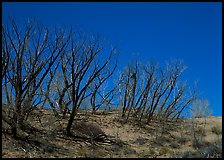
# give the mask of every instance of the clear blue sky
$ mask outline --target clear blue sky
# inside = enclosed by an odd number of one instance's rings
[[[97,32],[111,42],[113,45],[118,46],[120,54],[119,59],[120,67],[124,66],[127,62],[136,58],[145,62],[152,59],[156,60],[161,64],[172,58],[182,59],[188,68],[183,75],[188,82],[188,84],[192,84],[195,80],[199,80],[199,90],[203,93],[203,97],[209,100],[214,116],[222,116],[222,2],[179,3],[170,2],[166,3],[162,2],[158,3],[136,3],[130,2],[120,3],[114,3],[110,2],[104,3],[91,2],[77,3],[64,3],[60,2],[48,3],[35,2],[27,3],[10,3],[2,2],[2,16],[3,24],[7,19],[8,15],[14,16],[19,22],[26,21],[29,17],[35,18],[46,26],[51,27],[55,25],[63,26],[67,27],[71,25],[75,28],[81,29],[88,32]]]

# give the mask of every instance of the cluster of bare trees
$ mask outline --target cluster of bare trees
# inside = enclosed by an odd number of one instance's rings
[[[117,62],[115,58],[116,53],[116,49],[105,49],[98,36],[86,36],[72,30],[56,29],[52,32],[45,28],[33,22],[29,22],[20,28],[15,21],[10,19],[8,24],[2,26],[2,82],[3,102],[11,111],[8,119],[4,119],[11,127],[12,134],[16,137],[18,128],[27,120],[29,113],[36,109],[44,108],[48,104],[54,112],[55,116],[62,114],[63,119],[69,114],[66,132],[69,135],[75,117],[79,108],[87,101],[88,105],[91,106],[93,113],[98,109],[112,104],[114,99],[119,99],[122,107],[122,116],[128,120],[129,116],[133,115],[141,122],[144,118],[148,124],[156,114],[167,118],[179,118],[182,112],[192,101],[195,97],[195,93],[189,94],[187,89],[185,83],[179,83],[178,78],[186,68],[178,61],[169,64],[164,68],[159,67],[154,63],[144,65],[139,62],[128,66],[120,75],[116,84],[105,85],[113,75],[117,66]]]
[[[182,82],[178,79],[183,72],[187,67],[182,65],[181,61],[175,60],[171,60],[164,68],[160,67],[155,63],[142,64],[137,62],[126,67],[126,68],[119,78],[119,90],[124,92],[120,92],[120,104],[122,107],[122,117],[125,117],[127,121],[131,112],[140,122],[144,118],[147,124],[155,117],[159,117],[166,121],[166,120],[171,119],[178,119],[183,111],[196,97],[196,90],[194,89],[191,94],[189,88],[187,88],[186,83]]]
[[[116,51],[114,48],[111,49],[109,55],[103,50],[103,46],[97,36],[93,36],[89,38],[83,36],[78,33],[74,33],[72,29],[68,31],[61,29],[57,29],[53,32],[51,32],[46,28],[41,27],[34,23],[29,22],[20,28],[12,18],[8,24],[2,26],[2,85],[4,92],[4,99],[5,106],[12,108],[13,115],[6,121],[11,127],[12,135],[17,136],[17,129],[23,122],[31,111],[35,108],[43,108],[46,103],[49,103],[50,107],[57,113],[58,108],[63,114],[64,118],[70,104],[71,106],[71,113],[68,121],[67,132],[69,134],[75,116],[78,109],[86,98],[91,96],[91,104],[93,105],[93,109],[96,110],[97,105],[111,101],[109,95],[114,91],[110,91],[105,95],[101,95],[100,91],[102,85],[107,79],[111,77],[117,65],[111,63]],[[97,104],[96,98],[97,94],[101,96],[102,102]]]

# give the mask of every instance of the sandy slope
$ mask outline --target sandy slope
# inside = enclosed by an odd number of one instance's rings
[[[85,115],[79,113],[77,118],[82,119],[83,116],[88,121],[97,123],[106,134],[117,140],[121,140],[127,144],[122,146],[106,143],[99,143],[94,147],[88,142],[78,141],[70,137],[66,138],[56,135],[52,136],[50,140],[40,135],[32,138],[42,141],[43,145],[39,148],[48,145],[50,149],[53,145],[58,147],[51,149],[51,152],[34,147],[32,148],[29,144],[25,144],[17,140],[13,140],[9,135],[2,136],[3,144],[3,157],[171,157],[175,152],[195,151],[192,145],[192,141],[193,137],[192,133],[191,124],[193,123],[202,128],[205,126],[205,135],[201,138],[209,144],[223,137],[212,132],[212,127],[217,126],[222,128],[222,117],[215,117],[191,119],[187,119],[182,122],[180,126],[177,127],[168,134],[164,134],[163,136],[159,136],[161,132],[160,131],[162,127],[159,123],[155,123],[145,127],[141,127],[133,122],[134,121],[124,124],[119,122],[121,119],[119,115],[119,111],[115,111],[104,114],[100,111],[96,116],[89,113]],[[66,126],[67,120],[64,120],[59,123],[55,120],[51,118],[51,112],[47,110],[42,118],[42,120],[44,127],[52,129],[53,128],[60,128],[60,125]],[[186,139],[186,143],[181,143],[177,140],[183,137]],[[36,121],[36,127],[41,127]],[[206,125],[204,124],[206,119]]]

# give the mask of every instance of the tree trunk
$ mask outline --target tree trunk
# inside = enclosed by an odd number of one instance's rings
[[[67,135],[71,135],[70,129],[71,131],[72,124],[74,120],[75,115],[76,117],[77,107],[77,102],[75,102],[75,104],[73,106],[71,114],[68,122],[66,130],[67,134]]]

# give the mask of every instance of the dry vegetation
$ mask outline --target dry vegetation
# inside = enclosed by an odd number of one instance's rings
[[[94,157],[114,157],[156,157],[160,158],[181,157],[222,157],[222,121],[221,117],[210,117],[206,119],[206,125],[204,118],[192,119],[186,119],[171,125],[176,127],[166,126],[162,133],[161,124],[155,120],[148,125],[139,124],[131,118],[128,123],[122,123],[119,110],[105,112],[97,111],[95,115],[90,112],[78,112],[76,123],[74,123],[72,130],[73,136],[68,137],[63,134],[63,128],[66,124],[66,119],[59,121],[55,118],[52,118],[53,112],[50,110],[44,110],[40,119],[40,123],[37,117],[33,114],[29,118],[33,119],[34,122],[38,121],[37,123],[30,124],[40,132],[31,133],[27,131],[25,132],[21,130],[19,131],[20,139],[15,139],[6,132],[8,126],[3,122],[3,133],[2,140],[3,150],[2,154],[3,158],[16,157],[24,158],[39,157]],[[192,124],[195,126],[193,130]]]
[[[56,27],[53,31],[30,20],[22,26],[13,19],[9,18],[9,23],[2,25],[2,123],[3,157],[81,157],[222,157],[221,144],[222,135],[221,118],[206,118],[183,119],[183,114],[192,111],[191,117],[206,117],[210,114],[208,100],[200,99],[197,89],[197,83],[189,86],[185,81],[179,78],[187,68],[181,60],[169,60],[163,66],[155,62],[143,63],[139,61],[128,64],[115,75],[118,64],[116,47],[112,47],[106,43],[97,35],[92,34],[88,35],[81,32],[73,31],[72,27],[68,30]]]

